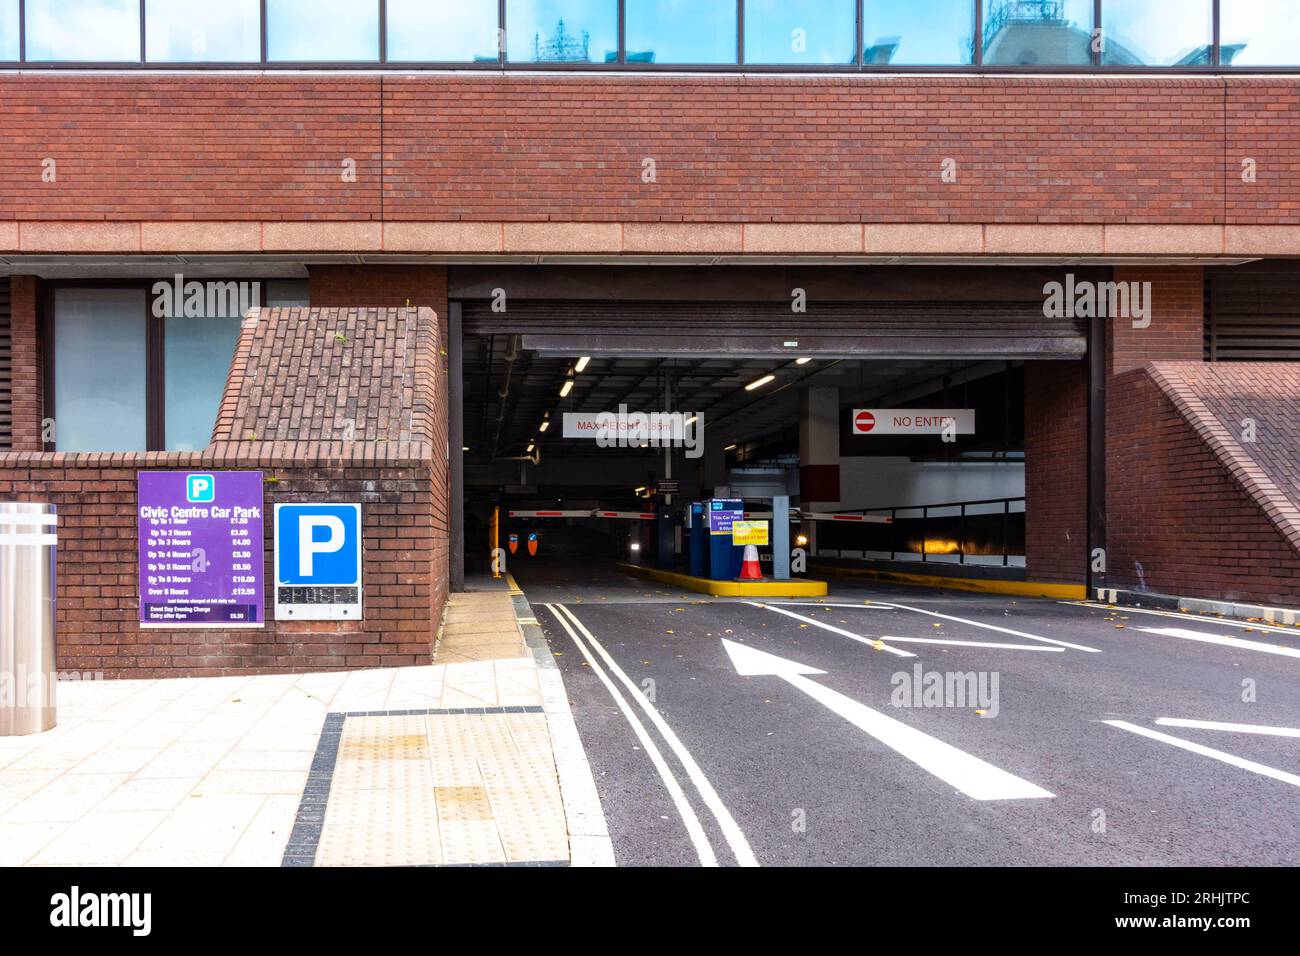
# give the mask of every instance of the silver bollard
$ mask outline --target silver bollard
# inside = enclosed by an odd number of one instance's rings
[[[29,735],[53,729],[57,721],[56,698],[57,681],[55,635],[57,507],[41,503],[0,503],[0,737]]]

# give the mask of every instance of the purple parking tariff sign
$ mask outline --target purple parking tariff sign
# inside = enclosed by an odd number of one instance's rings
[[[140,616],[140,626],[164,628],[197,627],[264,627],[264,598],[263,475],[259,472],[139,472],[137,501]]]

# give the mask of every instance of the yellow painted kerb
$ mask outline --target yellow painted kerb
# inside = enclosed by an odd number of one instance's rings
[[[819,573],[838,578],[870,580],[885,583],[901,583],[935,588],[960,590],[1028,597],[1039,597],[1070,600],[1087,599],[1087,591],[1084,585],[971,578],[964,578],[859,568],[847,568],[817,564],[816,569]]]
[[[828,595],[828,586],[826,582],[803,579],[784,581],[718,581],[696,577],[677,572],[667,571],[619,562],[618,568],[625,573],[689,590],[714,596],[755,597],[818,597]]]

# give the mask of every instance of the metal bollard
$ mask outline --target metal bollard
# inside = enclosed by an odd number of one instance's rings
[[[56,698],[57,680],[55,638],[57,507],[41,503],[0,503],[0,737],[29,735],[53,729],[57,721]]]

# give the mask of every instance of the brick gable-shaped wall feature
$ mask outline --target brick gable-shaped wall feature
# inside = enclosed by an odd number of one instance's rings
[[[253,310],[245,321],[232,363],[213,444],[196,453],[0,453],[0,500],[51,502],[59,509],[58,647],[60,668],[123,677],[171,677],[236,673],[272,673],[424,664],[431,660],[432,644],[447,596],[448,537],[446,428],[447,394],[437,316],[431,309]],[[141,470],[257,470],[264,474],[264,501],[267,517],[279,502],[361,502],[365,586],[363,620],[338,622],[268,621],[263,629],[173,631],[138,627],[136,476]],[[269,616],[272,612],[274,524],[266,519],[265,560]],[[356,441],[331,434],[343,414],[357,416]]]
[[[1278,499],[1280,490],[1232,430],[1209,409],[1218,372],[1227,367],[1192,363],[1159,363],[1118,376],[1110,382],[1108,445],[1108,585],[1180,596],[1246,601],[1268,605],[1297,606],[1300,602],[1300,554],[1291,540],[1296,514],[1294,505]],[[1270,455],[1300,454],[1300,440],[1289,430],[1281,436],[1261,427],[1257,440],[1270,444]],[[1293,382],[1295,366],[1283,376]]]
[[[432,440],[434,426],[431,405],[435,401],[438,341],[437,318],[432,309],[275,308],[252,310],[244,323],[214,434],[215,441],[288,441],[396,443]]]

